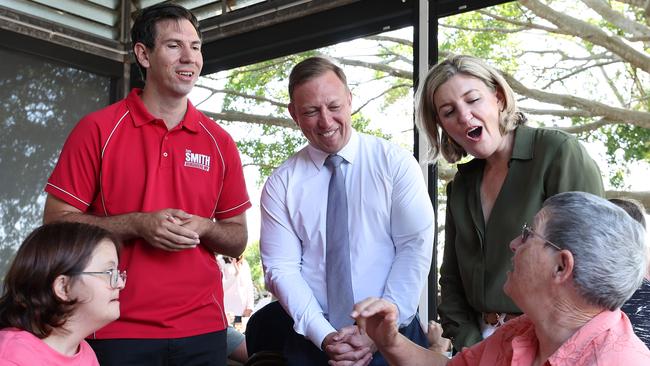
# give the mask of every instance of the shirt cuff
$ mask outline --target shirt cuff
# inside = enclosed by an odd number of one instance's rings
[[[403,313],[403,306],[401,309],[397,300],[391,296],[388,295],[381,298],[396,305],[398,310],[398,328],[402,328],[408,326],[413,320],[417,312],[408,315],[407,316],[405,310]]]
[[[331,333],[337,331],[332,326],[322,315],[313,319],[307,327],[305,336],[321,350],[322,343],[326,336]]]

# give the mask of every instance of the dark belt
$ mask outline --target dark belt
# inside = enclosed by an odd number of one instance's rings
[[[505,315],[502,313],[489,312],[491,313],[482,313],[482,318],[484,322],[492,326],[496,326],[497,324],[504,323],[521,315],[516,313],[505,313]]]

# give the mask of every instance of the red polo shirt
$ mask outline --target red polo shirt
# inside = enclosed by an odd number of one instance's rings
[[[223,219],[239,215],[251,206],[246,190],[240,158],[234,141],[220,126],[200,112],[189,101],[185,117],[176,128],[168,130],[163,121],[152,116],[142,102],[139,89],[134,89],[126,99],[84,117],[73,130],[65,143],[58,162],[44,190],[86,213],[102,216],[110,216],[134,212],[150,212],[168,208],[181,209],[191,214],[212,218]],[[121,317],[96,333],[96,338],[177,338],[197,335],[224,329],[227,325],[223,307],[223,291],[220,272],[213,254],[203,245],[176,253],[155,248],[140,239],[126,241],[120,257],[120,268],[128,271],[128,284],[120,293]]]

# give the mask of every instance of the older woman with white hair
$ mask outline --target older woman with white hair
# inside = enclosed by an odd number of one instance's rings
[[[508,273],[503,291],[524,311],[523,315],[498,327],[495,333],[476,345],[465,349],[450,360],[438,353],[416,346],[399,334],[395,322],[397,311],[394,305],[384,300],[371,298],[356,304],[352,314],[360,328],[370,336],[391,365],[568,365],[572,366],[593,365],[650,365],[650,352],[634,333],[628,318],[619,308],[639,286],[645,273],[646,260],[643,228],[622,209],[602,198],[584,192],[566,192],[548,198],[529,226],[525,224],[521,234],[509,243],[514,254],[512,271]]]

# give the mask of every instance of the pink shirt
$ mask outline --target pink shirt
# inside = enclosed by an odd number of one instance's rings
[[[42,366],[99,366],[98,361],[93,351],[85,340],[80,343],[79,351],[74,356],[66,356],[56,351],[40,339],[28,332],[14,328],[7,328],[0,331],[0,366],[20,365],[29,366],[37,365]]]
[[[587,323],[561,346],[549,359],[544,365],[553,366],[573,366],[650,365],[650,351],[634,333],[628,318],[622,311],[604,311]],[[507,323],[498,329],[494,334],[483,341],[457,355],[450,361],[449,366],[500,366],[504,365],[519,366],[528,366],[532,364],[536,355],[538,343],[532,321],[524,315]]]

